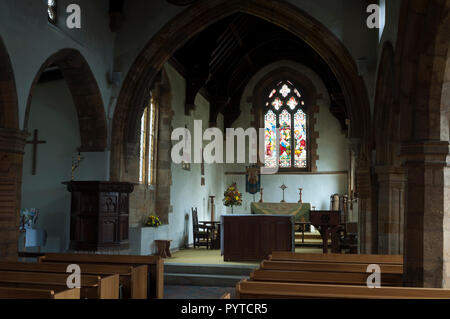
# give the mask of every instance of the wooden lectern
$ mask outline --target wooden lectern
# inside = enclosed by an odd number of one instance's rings
[[[339,240],[336,234],[340,229],[341,225],[341,211],[316,211],[310,210],[310,220],[312,225],[318,229],[321,235],[323,243],[323,253],[328,253],[328,238],[331,233],[332,245],[332,253],[339,253]]]
[[[70,247],[73,250],[92,251],[122,249],[128,249],[129,211],[129,195],[134,189],[133,184],[125,182],[80,181],[63,182],[71,194]]]

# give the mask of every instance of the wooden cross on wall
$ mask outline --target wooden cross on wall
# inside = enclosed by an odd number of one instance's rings
[[[38,140],[38,131],[36,128],[34,131],[34,135],[33,140],[29,141],[27,141],[27,144],[33,144],[33,149],[32,168],[32,175],[36,175],[37,154],[37,148],[38,144],[44,144],[47,142]]]

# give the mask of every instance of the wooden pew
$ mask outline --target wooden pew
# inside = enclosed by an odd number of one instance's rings
[[[78,264],[81,270],[81,275],[111,275],[118,274],[123,290],[124,299],[147,299],[147,276],[148,268],[145,264],[140,266],[114,265],[79,264]],[[0,271],[34,272],[57,273],[66,273],[66,269],[69,264],[59,263],[41,263],[19,262],[0,262]]]
[[[299,253],[279,251],[275,251],[269,256],[269,260],[278,261],[292,261],[315,262],[322,262],[345,263],[356,263],[379,264],[394,264],[403,265],[403,256],[399,255],[375,255],[353,254],[325,254],[303,253]]]
[[[337,272],[343,272],[366,273],[369,263],[354,263],[332,262],[319,262],[285,261],[263,260],[260,265],[260,269],[271,270],[300,271],[314,271]],[[399,264],[380,264],[381,274],[403,274],[403,265]]]
[[[34,289],[24,288],[20,288],[0,287],[0,299],[80,299],[80,289],[78,288],[62,290]]]
[[[0,287],[30,288],[37,289],[63,290],[67,289],[67,279],[70,274],[62,274],[35,272],[26,272],[0,271]],[[80,294],[81,298],[96,299],[118,299],[119,291],[119,276],[117,275],[103,276],[95,276],[87,275],[81,276],[81,287]]]
[[[164,289],[164,261],[160,256],[118,255],[96,254],[90,254],[46,253],[45,255],[38,258],[38,262],[67,263],[97,264],[120,265],[128,265],[132,266],[143,265],[147,265],[148,269],[149,283],[147,297],[152,298],[163,299]]]
[[[220,298],[221,299],[231,299],[231,294],[227,292],[228,293],[224,293]]]
[[[236,297],[239,299],[297,299],[310,298],[369,299],[450,299],[450,289],[426,288],[393,287],[369,288],[364,286],[312,284],[289,283],[267,282],[261,282],[243,280],[236,285]]]
[[[360,273],[356,272],[346,272],[304,271],[295,271],[275,270],[257,269],[251,273],[250,278],[253,281],[281,282],[302,283],[327,284],[352,285],[367,285],[367,279],[370,274],[363,272]],[[399,287],[402,286],[402,274],[381,274],[381,286],[395,286]]]

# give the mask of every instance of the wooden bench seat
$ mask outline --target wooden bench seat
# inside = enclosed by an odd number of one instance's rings
[[[403,255],[375,255],[353,254],[325,254],[303,253],[285,252],[279,251],[275,251],[269,256],[269,260],[278,261],[292,261],[315,262],[322,262],[345,263],[356,263],[379,264],[392,264],[403,265]]]
[[[450,299],[450,289],[426,288],[392,287],[370,288],[363,286],[341,285],[309,284],[293,283],[263,282],[243,280],[236,285],[236,297],[240,299],[291,299],[314,298],[365,299]]]
[[[253,281],[289,282],[296,283],[334,284],[355,285],[367,285],[367,279],[370,274],[364,272],[360,273],[354,272],[349,272],[301,271],[271,270],[258,269],[251,273],[250,278]],[[381,286],[402,286],[402,274],[381,274]]]
[[[148,298],[153,298],[162,299],[164,292],[164,260],[159,256],[119,255],[81,254],[51,253],[47,253],[43,256],[38,257],[38,262],[67,263],[71,263],[113,265],[123,265],[134,266],[147,265],[148,269],[148,275],[149,281],[147,295]]]
[[[0,287],[30,288],[37,289],[63,290],[67,289],[67,279],[70,274],[63,274],[36,272],[26,272],[0,271]],[[102,276],[82,275],[81,278],[81,282],[80,297],[90,299],[118,299],[119,295],[119,276],[117,275]]]
[[[314,271],[321,272],[319,271],[332,272],[345,272],[366,273],[369,263],[354,263],[332,262],[316,262],[310,261],[306,262],[300,261],[285,261],[263,260],[260,265],[260,269],[271,270],[302,271]],[[380,264],[381,274],[403,274],[403,265],[399,264]]]
[[[53,290],[45,289],[40,289],[20,288],[0,287],[0,299],[80,299],[80,288],[70,289]]]
[[[122,287],[124,299],[147,299],[147,274],[148,270],[146,265],[137,266],[117,265],[76,264],[80,267],[82,275],[111,275],[118,274]],[[68,263],[42,263],[20,262],[0,262],[0,271],[40,272],[51,273],[66,273]]]

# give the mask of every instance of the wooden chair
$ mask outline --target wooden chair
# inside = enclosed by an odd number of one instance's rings
[[[214,229],[214,226],[208,225],[203,225],[199,223],[198,219],[198,215],[197,208],[192,208],[193,231],[194,244],[194,248],[202,246],[206,246],[208,250],[209,249],[211,248],[212,238],[212,233]]]

